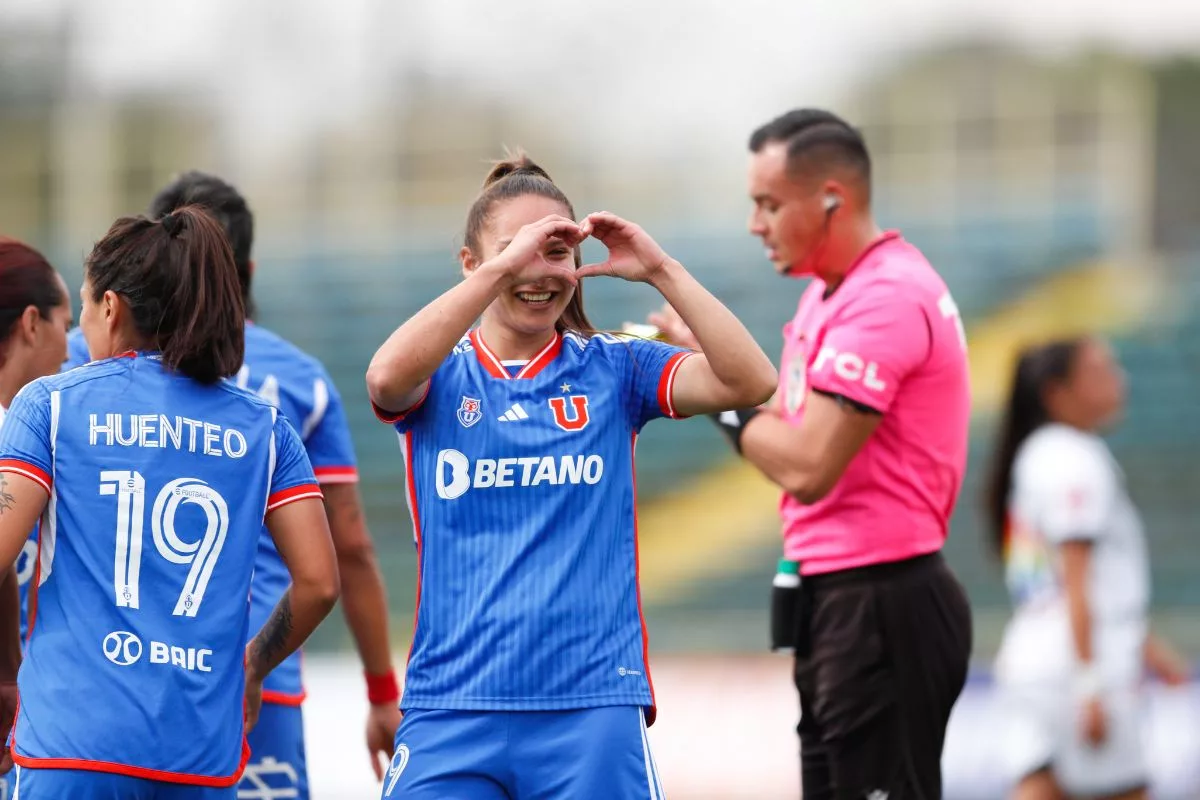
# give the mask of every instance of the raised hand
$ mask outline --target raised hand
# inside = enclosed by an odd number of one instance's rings
[[[676,346],[697,351],[701,349],[699,343],[694,334],[674,308],[668,304],[664,303],[660,310],[648,315],[647,322],[651,325],[657,327],[666,341]]]
[[[577,279],[572,250],[586,237],[579,224],[563,216],[551,215],[536,222],[523,226],[509,244],[483,266],[501,270],[509,277],[512,284],[526,284],[553,278],[575,286]],[[556,252],[556,244],[562,252]]]
[[[580,231],[585,236],[592,236],[604,244],[608,251],[608,257],[605,261],[586,265],[580,268],[576,274],[580,278],[595,276],[611,276],[637,282],[652,282],[669,260],[667,253],[639,226],[608,212],[596,212],[587,216],[580,224]]]

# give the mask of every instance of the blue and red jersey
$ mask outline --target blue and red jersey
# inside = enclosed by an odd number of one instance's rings
[[[401,707],[473,710],[551,710],[616,705],[653,706],[645,629],[640,606],[634,453],[638,433],[648,420],[674,416],[672,381],[688,352],[649,340],[569,334],[556,337],[529,363],[501,363],[475,330],[459,343],[434,374],[422,402],[401,416],[376,411],[399,432],[406,465],[408,498],[418,550],[419,585],[414,634]]]
[[[340,396],[322,363],[267,329],[251,323],[245,329],[245,362],[233,382],[238,386],[253,392],[282,411],[300,435],[317,480],[322,484],[358,482],[355,453],[348,423]],[[251,613],[249,633],[252,637],[266,621],[290,583],[290,576],[268,533],[264,530],[260,539],[251,594]],[[305,696],[302,672],[302,651],[297,651],[269,675],[264,684],[264,702],[300,705]],[[70,358],[67,367],[88,362],[89,357],[82,333],[75,329],[69,339]]]
[[[49,493],[30,591],[30,632],[18,681],[21,701],[14,734],[14,760],[23,767],[94,770],[163,781],[228,787],[236,782],[248,755],[243,736],[244,652],[248,634],[251,584],[265,517],[277,507],[321,494],[299,437],[277,408],[228,382],[206,386],[167,370],[155,354],[128,354],[32,382],[17,395],[0,432],[0,470],[34,479]]]

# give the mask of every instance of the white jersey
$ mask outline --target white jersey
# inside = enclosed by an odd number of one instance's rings
[[[1067,677],[1075,660],[1062,581],[1058,547],[1068,541],[1086,540],[1093,544],[1088,593],[1095,661],[1109,681],[1121,683],[1136,679],[1141,667],[1149,600],[1149,568],[1142,523],[1125,487],[1124,474],[1103,441],[1097,436],[1064,425],[1048,424],[1034,432],[1019,448],[1014,464],[1009,509],[1009,533],[1006,557],[1006,579],[1015,608],[996,667],[1009,680]]]

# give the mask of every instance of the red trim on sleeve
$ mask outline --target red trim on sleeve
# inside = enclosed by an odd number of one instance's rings
[[[685,418],[677,414],[674,406],[673,397],[675,376],[681,364],[689,357],[696,353],[690,352],[682,352],[674,355],[666,363],[661,374],[658,389],[658,401],[661,409],[666,417],[673,419],[680,419]]]
[[[277,705],[293,707],[298,707],[302,705],[307,696],[307,692],[302,690],[300,693],[296,694],[264,689],[262,693],[262,702]]]
[[[359,479],[357,468],[353,466],[324,466],[320,467],[314,467],[314,472],[319,484],[336,484],[357,483]]]
[[[51,475],[35,465],[28,462],[16,459],[2,459],[0,463],[0,471],[24,476],[36,482],[50,495],[53,482]]]
[[[269,496],[266,511],[269,513],[283,506],[296,501],[309,498],[324,499],[318,484],[312,483],[310,484],[303,484],[275,492]]]
[[[428,397],[431,389],[432,379],[426,381],[425,391],[415,404],[408,409],[400,412],[390,411],[382,408],[373,402],[371,402],[372,408],[377,418],[381,421],[387,424],[394,424],[401,421],[421,407]]]

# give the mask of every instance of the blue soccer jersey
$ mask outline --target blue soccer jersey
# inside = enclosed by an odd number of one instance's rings
[[[284,504],[321,494],[297,433],[273,406],[227,382],[207,387],[164,369],[158,356],[129,354],[33,382],[18,394],[0,432],[0,469],[37,480],[49,494],[32,585],[30,635],[18,680],[21,699],[13,746],[15,760],[24,767],[104,771],[169,782],[228,787],[235,783],[248,756],[243,734],[244,653],[248,627],[250,583],[265,515]]]
[[[282,411],[299,433],[318,481],[323,484],[358,482],[354,448],[341,398],[322,364],[279,336],[251,322],[245,331],[245,361],[234,381],[240,387],[252,391]],[[265,529],[260,541],[251,594],[250,635],[255,634],[268,618],[290,583],[290,575]],[[305,696],[302,674],[302,653],[298,650],[268,676],[264,684],[264,702],[300,705]],[[69,339],[70,366],[88,362],[88,352],[82,336],[76,328]]]
[[[687,352],[657,342],[600,335],[586,338],[570,333],[554,339],[542,353],[513,372],[489,351],[476,330],[463,339],[435,372],[423,401],[402,416],[380,415],[400,432],[418,552],[418,593],[415,628],[401,707],[460,710],[552,710],[614,705],[654,706],[647,664],[647,640],[640,607],[634,464],[636,434],[649,419],[672,415],[672,381]]]

